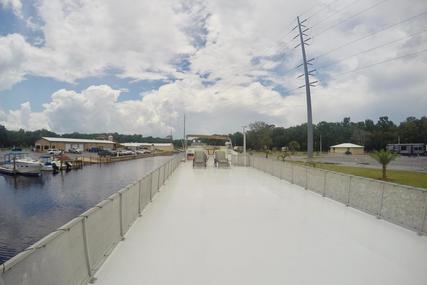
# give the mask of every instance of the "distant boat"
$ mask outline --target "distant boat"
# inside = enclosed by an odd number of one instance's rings
[[[4,155],[4,162],[0,166],[0,172],[13,175],[39,176],[41,175],[42,163],[36,160],[29,158],[27,153],[19,152],[12,152]]]
[[[59,171],[60,164],[59,161],[53,161],[51,155],[42,155],[39,160],[42,165],[41,171],[55,172]]]

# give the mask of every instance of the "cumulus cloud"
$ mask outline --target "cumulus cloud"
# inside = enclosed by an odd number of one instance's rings
[[[20,0],[0,0],[0,8],[8,9],[12,9],[15,14],[16,15],[20,17],[21,17],[21,14],[22,4]]]
[[[0,69],[0,90],[10,88],[28,74],[49,77],[68,82],[111,73],[131,81],[163,79],[166,83],[158,89],[142,94],[140,100],[120,101],[121,90],[111,88],[108,81],[104,85],[92,86],[80,92],[59,89],[44,106],[41,112],[32,112],[29,104],[17,110],[0,112],[0,121],[16,127],[25,126],[33,128],[41,124],[30,124],[32,114],[45,121],[42,125],[59,132],[76,131],[92,132],[97,131],[141,132],[145,134],[166,135],[172,129],[180,134],[182,114],[187,113],[192,131],[223,132],[235,131],[250,121],[262,120],[281,125],[289,125],[305,122],[305,94],[296,88],[304,83],[297,76],[301,71],[293,68],[301,62],[300,50],[292,48],[296,45],[291,29],[297,14],[304,10],[303,17],[311,16],[307,24],[311,29],[308,33],[314,38],[306,53],[316,58],[314,68],[319,69],[313,80],[321,81],[312,94],[314,121],[339,120],[346,115],[355,119],[374,118],[385,114],[400,120],[409,115],[424,115],[426,82],[423,78],[426,70],[426,56],[407,57],[367,69],[362,67],[427,48],[426,17],[420,17],[385,30],[380,30],[427,10],[426,1],[388,1],[357,16],[352,16],[372,5],[370,0],[357,1],[345,0],[339,2],[318,0],[289,2],[280,0],[260,1],[256,0],[218,1],[193,0],[127,1],[84,1],[40,0],[36,6],[44,43],[39,46],[30,45],[22,35],[14,34],[0,37]],[[346,45],[368,34],[378,32],[378,35]],[[365,53],[370,47],[382,47]],[[17,124],[7,118],[15,116]],[[361,68],[356,74],[350,71]],[[9,7],[13,4],[2,4]]]

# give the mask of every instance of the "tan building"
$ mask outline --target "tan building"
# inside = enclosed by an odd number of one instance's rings
[[[330,151],[331,153],[340,154],[345,154],[349,152],[350,154],[357,155],[364,154],[364,147],[362,146],[350,143],[344,143],[336,145],[330,147]]]
[[[107,149],[114,149],[116,144],[112,141],[104,140],[79,139],[69,138],[43,137],[35,142],[35,151],[43,152],[49,149],[56,149],[60,150],[67,151],[73,148],[77,148],[83,151],[86,151],[92,148]]]
[[[154,150],[161,151],[174,151],[174,145],[171,143],[121,143],[120,145],[130,150],[134,150],[133,151],[140,149],[148,149],[152,151],[156,151]]]

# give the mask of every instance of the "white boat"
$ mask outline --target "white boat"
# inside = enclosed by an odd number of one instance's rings
[[[51,155],[43,155],[45,156],[41,156],[39,160],[42,165],[42,171],[58,171],[59,169],[55,163],[53,163]]]
[[[0,167],[0,172],[13,175],[17,174],[31,176],[39,176],[41,173],[42,165],[39,161],[29,158],[26,153],[18,152],[12,152],[5,155],[4,163]]]
[[[62,162],[59,160],[54,160],[51,162],[54,169],[63,170],[71,170],[73,166],[71,162],[67,161],[62,161]]]

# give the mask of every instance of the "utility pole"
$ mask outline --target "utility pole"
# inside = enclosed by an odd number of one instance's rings
[[[295,39],[299,36],[300,42],[295,48],[301,46],[302,55],[303,63],[297,67],[303,66],[304,70],[304,74],[298,76],[298,78],[304,76],[305,80],[305,84],[299,87],[300,88],[305,87],[306,91],[307,111],[307,153],[308,159],[312,159],[313,155],[313,132],[312,117],[311,96],[310,87],[318,81],[311,82],[309,77],[315,70],[308,71],[308,65],[312,65],[310,62],[314,59],[307,60],[306,56],[305,45],[308,45],[307,41],[308,41],[312,38],[303,38],[308,35],[304,33],[310,29],[302,24],[308,20],[306,19],[301,22],[299,16],[297,19],[298,25],[294,29],[298,28],[299,34],[293,38]]]
[[[244,161],[244,165],[246,168],[247,164],[246,149],[246,126],[244,126],[242,127],[243,131],[243,145]]]

